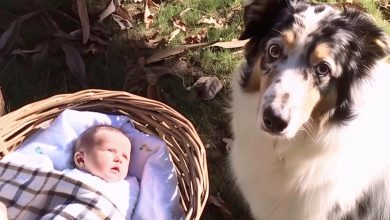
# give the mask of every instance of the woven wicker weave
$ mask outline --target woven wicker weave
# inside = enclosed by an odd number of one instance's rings
[[[85,110],[106,113],[112,113],[126,115],[133,119],[135,124],[138,129],[146,133],[159,135],[167,144],[177,172],[181,197],[181,202],[186,214],[186,219],[199,219],[201,215],[208,197],[209,187],[205,149],[197,133],[191,123],[184,117],[168,106],[162,103],[125,92],[101,90],[84,90],[76,93],[56,95],[47,99],[29,104],[15,111],[0,117],[0,158],[8,153],[13,151],[28,137],[41,127],[48,124],[65,109]]]

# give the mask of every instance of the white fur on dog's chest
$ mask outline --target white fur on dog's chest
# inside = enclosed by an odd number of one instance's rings
[[[379,175],[371,173],[380,170],[380,166],[366,167],[347,162],[347,158],[344,160],[346,164],[342,163],[344,155],[329,155],[327,159],[325,155],[321,155],[321,158],[316,158],[309,154],[304,157],[298,157],[299,153],[288,155],[278,155],[274,150],[274,142],[267,145],[260,144],[256,146],[249,147],[254,142],[242,141],[239,146],[248,146],[233,148],[231,157],[234,162],[232,166],[237,176],[238,183],[252,206],[251,208],[257,219],[278,220],[327,220],[329,212],[333,209],[336,204],[341,208],[341,212],[349,212],[356,204],[356,200],[360,198],[365,189],[369,187],[373,180],[369,178]],[[264,143],[270,140],[263,140],[258,134],[258,138],[251,137],[245,140],[255,140],[259,143]]]

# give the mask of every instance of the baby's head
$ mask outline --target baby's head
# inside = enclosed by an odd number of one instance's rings
[[[118,129],[110,126],[103,125],[99,126],[91,127],[81,134],[77,141],[76,141],[74,153],[74,161],[77,168],[81,169],[101,178],[107,182],[113,182],[122,180],[127,176],[130,159],[131,143],[127,136]]]

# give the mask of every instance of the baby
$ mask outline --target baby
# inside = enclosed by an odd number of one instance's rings
[[[111,199],[118,209],[125,217],[126,219],[130,219],[139,195],[139,184],[136,177],[127,176],[130,160],[131,144],[129,139],[123,132],[116,128],[105,125],[100,125],[89,128],[80,135],[75,144],[73,157],[76,168],[69,170],[64,170],[65,174],[97,189],[102,192]]]
[[[131,143],[127,136],[122,133],[119,129],[109,126],[104,125],[102,126],[97,126],[90,128],[83,132],[76,142],[74,152],[74,161],[77,168],[90,173],[108,182],[113,182],[121,180],[124,180],[127,175],[130,161]]]

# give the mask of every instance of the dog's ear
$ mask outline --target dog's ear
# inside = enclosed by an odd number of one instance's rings
[[[240,37],[241,41],[250,38],[255,35],[265,35],[271,27],[279,13],[282,9],[288,7],[291,1],[288,0],[247,0],[246,4],[244,7],[244,24],[245,28],[244,31]]]
[[[383,33],[377,36],[374,36],[371,41],[369,45],[368,44],[368,49],[372,51],[372,53],[378,57],[379,58],[384,58],[390,55],[390,41],[389,37],[382,32]]]
[[[390,41],[389,37],[383,30],[376,26],[372,27],[365,30],[367,31],[366,42],[367,51],[374,57],[381,59],[386,57],[390,55]]]
[[[377,59],[381,59],[389,55],[390,55],[390,38],[381,28],[377,26],[374,20],[367,14],[352,8],[345,8],[343,12],[344,16],[349,20],[348,23],[352,30],[356,31],[355,35],[360,38],[363,42],[367,56],[373,58]]]

